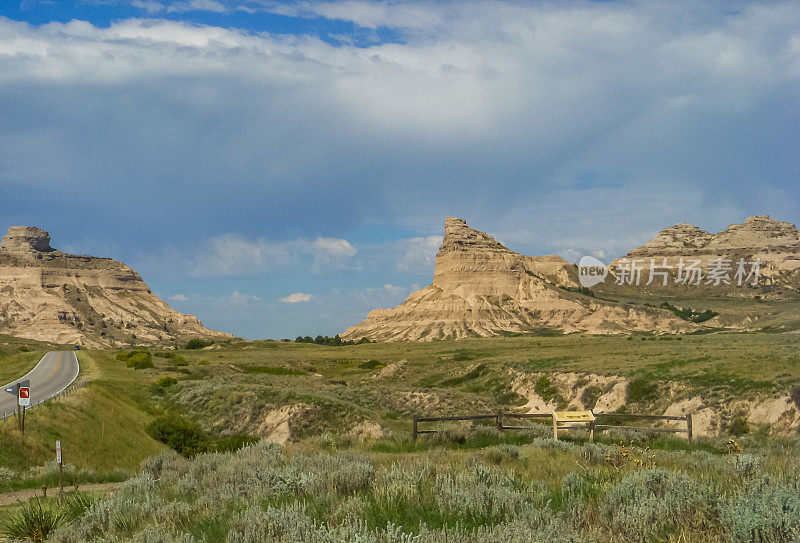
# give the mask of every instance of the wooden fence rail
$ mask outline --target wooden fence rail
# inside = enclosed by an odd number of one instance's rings
[[[548,419],[553,420],[554,415],[550,413],[513,413],[498,411],[498,413],[457,416],[435,417],[421,417],[414,415],[412,423],[412,440],[416,440],[420,434],[434,434],[440,432],[436,430],[423,430],[419,428],[419,423],[434,422],[447,422],[485,420],[494,420],[497,428],[501,430],[529,430],[532,426],[508,425],[504,424],[504,419]],[[628,429],[647,432],[668,433],[685,433],[690,443],[693,438],[692,412],[684,416],[653,415],[647,414],[598,413],[593,415],[599,420],[606,419],[630,419],[676,421],[685,421],[685,428],[653,427],[633,426],[621,424],[592,424],[593,428],[599,430],[614,428]]]

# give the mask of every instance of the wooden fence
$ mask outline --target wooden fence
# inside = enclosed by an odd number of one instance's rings
[[[692,412],[684,416],[651,415],[647,414],[598,413],[594,415],[597,419],[592,428],[599,430],[614,428],[628,429],[646,432],[675,433],[685,433],[690,443],[693,437],[692,426]],[[416,441],[420,434],[437,434],[439,430],[425,430],[419,428],[420,423],[469,421],[484,420],[494,420],[496,427],[500,430],[525,430],[533,428],[528,425],[506,425],[506,419],[521,420],[532,420],[539,419],[553,421],[553,413],[543,413],[529,414],[498,411],[497,413],[459,416],[435,417],[424,417],[414,416],[412,424],[412,439]],[[682,421],[686,423],[684,428],[633,426],[622,424],[608,424],[598,423],[605,419],[620,420],[632,419],[647,420]]]

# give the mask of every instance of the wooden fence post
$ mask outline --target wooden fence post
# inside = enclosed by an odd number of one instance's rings
[[[558,435],[557,418],[554,412],[553,414],[553,430],[554,440],[558,442]]]
[[[418,419],[417,415],[413,415],[412,436],[412,441],[416,441],[417,440],[418,432]]]
[[[502,410],[498,410],[497,415],[497,426],[498,430],[503,430],[502,419]]]
[[[690,412],[691,413],[687,413],[686,418],[687,432],[688,442],[692,444],[693,434],[692,413]]]

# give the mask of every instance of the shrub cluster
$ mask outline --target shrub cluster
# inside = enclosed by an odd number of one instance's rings
[[[214,340],[206,340],[199,338],[194,338],[189,340],[185,346],[186,350],[196,350],[204,348],[214,344]]]
[[[163,351],[155,354],[157,356],[166,359],[170,360],[177,366],[188,366],[189,364],[185,358],[178,354],[172,351]]]
[[[198,424],[177,415],[170,415],[154,419],[146,428],[147,433],[154,439],[167,445],[183,456],[189,457],[208,452],[225,452],[237,450],[243,446],[258,441],[255,437],[243,435],[237,435],[215,438],[202,429]]]
[[[701,323],[711,319],[717,316],[718,312],[708,309],[700,312],[693,310],[689,307],[685,308],[679,308],[670,304],[666,301],[661,304],[661,307],[672,312],[681,319],[697,323]]]
[[[735,543],[788,543],[800,540],[800,479],[787,473],[783,479],[763,475],[760,458],[746,454],[728,456],[701,451],[660,451],[669,466],[680,460],[688,472],[654,467],[640,469],[633,463],[609,467],[606,459],[621,449],[603,444],[579,444],[536,437],[525,449],[525,456],[545,447],[559,472],[564,465],[589,463],[593,468],[568,471],[555,486],[502,467],[516,463],[531,468],[518,448],[502,445],[489,448],[466,461],[439,450],[377,465],[365,454],[349,451],[330,453],[299,449],[289,452],[264,440],[231,453],[208,452],[188,459],[168,451],[143,462],[141,475],[129,480],[109,499],[89,506],[83,516],[59,528],[50,539],[56,543],[77,543],[93,541],[131,541],[141,543],[195,543],[215,541],[229,543],[504,543],[552,542],[556,543],[688,541],[713,541]],[[502,465],[493,467],[481,462],[481,457]]]
[[[358,340],[342,340],[338,334],[333,337],[319,335],[313,338],[310,336],[299,336],[295,339],[295,343],[312,343],[320,345],[335,346],[342,346],[363,344],[372,342],[368,339],[363,337]]]
[[[153,368],[152,356],[150,352],[145,350],[134,350],[132,351],[120,353],[116,356],[117,360],[124,361],[127,367],[132,368],[136,370],[149,368]]]

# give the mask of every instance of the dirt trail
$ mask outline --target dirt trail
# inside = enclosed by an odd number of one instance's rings
[[[28,489],[0,494],[0,506],[10,505],[19,501],[24,503],[34,497],[42,497],[42,489]],[[82,491],[95,491],[109,493],[115,491],[121,486],[122,482],[116,482],[112,483],[103,483],[78,485],[77,490]],[[48,495],[51,497],[58,495],[58,488],[48,488]],[[75,486],[65,487],[65,492],[76,490]]]

